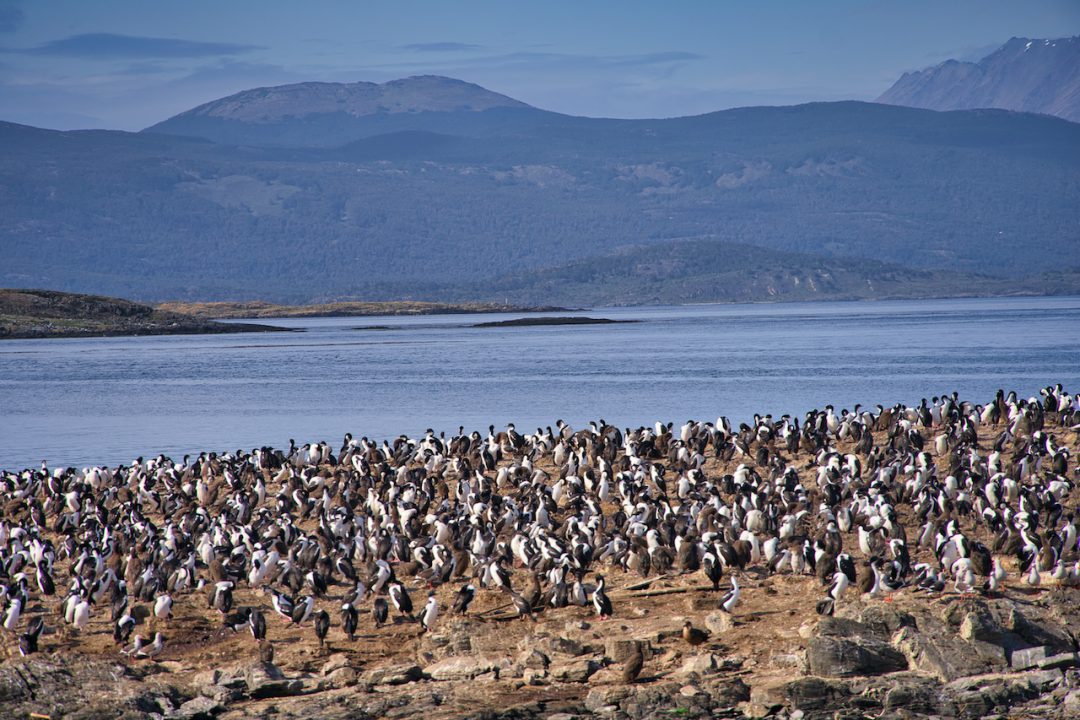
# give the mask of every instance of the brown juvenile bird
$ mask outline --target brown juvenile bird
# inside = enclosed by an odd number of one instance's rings
[[[692,627],[691,621],[687,620],[683,626],[682,635],[683,639],[691,646],[698,646],[704,643],[709,639],[710,635],[708,631]]]
[[[622,673],[622,679],[624,683],[634,683],[637,679],[642,669],[644,661],[644,655],[640,643],[634,643],[634,650],[632,655],[626,659],[623,666]]]
[[[259,653],[260,661],[267,664],[272,664],[274,659],[274,645],[269,641],[264,639],[259,642]]]

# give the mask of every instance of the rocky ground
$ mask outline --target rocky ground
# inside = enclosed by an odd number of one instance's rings
[[[533,621],[514,618],[504,593],[480,589],[465,618],[449,614],[457,583],[435,589],[443,613],[429,633],[402,616],[379,628],[364,614],[355,641],[345,638],[337,614],[346,585],[334,585],[318,606],[329,611],[333,623],[324,649],[319,647],[310,623],[294,627],[270,610],[270,598],[259,590],[237,589],[236,603],[264,607],[275,652],[274,663],[262,663],[251,634],[222,628],[220,616],[196,596],[176,599],[174,618],[161,622],[141,612],[139,632],[150,637],[158,629],[169,639],[158,661],[131,661],[114,646],[107,612],[99,613],[79,637],[62,628],[55,606],[32,604],[27,614],[47,613],[40,654],[20,658],[13,634],[1,638],[9,658],[0,665],[0,717],[101,718],[427,718],[639,718],[688,717],[867,718],[947,717],[1080,718],[1079,589],[1045,584],[1035,589],[1019,581],[1014,557],[1001,559],[1009,571],[1005,593],[995,596],[951,592],[929,595],[907,588],[883,597],[862,599],[854,589],[842,598],[833,617],[818,616],[814,605],[825,595],[816,577],[769,573],[755,564],[739,574],[744,600],[731,616],[717,610],[717,596],[700,573],[644,578],[605,568],[615,615],[597,619],[590,606],[544,611]],[[645,655],[644,668],[636,683],[623,683],[621,667],[637,645]],[[712,632],[709,642],[693,648],[682,640],[680,629],[686,619]],[[423,580],[407,580],[419,608],[427,591]],[[708,475],[731,472],[736,464],[709,460]],[[862,563],[857,540],[853,534],[844,536],[844,549]],[[1076,450],[1076,431],[1055,429],[1062,444]],[[932,559],[929,549],[918,548],[917,559]],[[989,539],[966,523],[965,532]],[[1066,510],[1076,512],[1075,492]]]

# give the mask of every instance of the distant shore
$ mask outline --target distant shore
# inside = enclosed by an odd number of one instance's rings
[[[41,290],[0,289],[0,339],[21,339],[231,333],[252,332],[282,332],[288,329],[251,323],[220,323],[207,319],[157,309],[151,306],[116,298]]]
[[[452,314],[567,311],[566,308],[550,306],[522,306],[491,303],[444,303],[401,301],[371,302],[342,302],[292,306],[258,302],[168,302],[153,306],[118,298],[36,289],[0,289],[0,339],[23,339],[262,332],[292,332],[293,329],[255,323],[221,322],[217,320],[323,317],[354,317],[385,315],[407,316]]]
[[[482,302],[447,303],[412,301],[348,301],[302,305],[281,305],[258,301],[243,302],[167,302],[156,305],[158,310],[204,319],[237,319],[256,318],[260,319],[306,317],[357,317],[386,315],[401,316],[455,314],[568,311],[568,308],[553,306],[527,306]]]

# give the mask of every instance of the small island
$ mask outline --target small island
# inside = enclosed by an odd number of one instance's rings
[[[569,316],[561,316],[557,317],[535,317],[517,318],[508,320],[483,322],[470,325],[470,327],[475,328],[518,327],[539,326],[583,325],[628,323],[637,322],[636,320],[615,320],[607,318],[600,318]]]
[[[247,323],[220,323],[204,318],[172,312],[124,299],[46,290],[0,289],[0,339],[15,339],[221,333],[289,331],[283,328]]]

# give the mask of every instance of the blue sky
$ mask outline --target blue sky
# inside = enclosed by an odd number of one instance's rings
[[[247,88],[308,80],[377,82],[417,74],[440,74],[471,81],[545,109],[581,115],[621,117],[661,117],[694,114],[735,106],[791,104],[815,100],[874,99],[904,71],[929,66],[948,58],[977,59],[1013,36],[1045,38],[1080,34],[1080,0],[900,0],[893,2],[830,0],[728,2],[717,0],[527,2],[495,1],[225,0],[0,0],[0,119],[54,128],[101,127],[137,130],[193,106]]]

